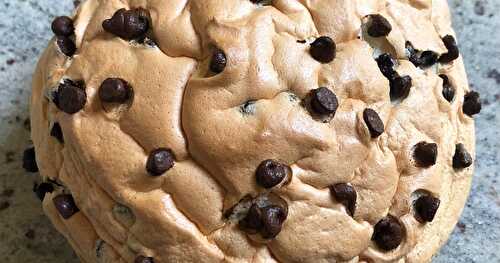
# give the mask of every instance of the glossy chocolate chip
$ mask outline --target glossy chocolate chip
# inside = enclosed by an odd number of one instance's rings
[[[338,101],[336,95],[329,89],[325,87],[321,87],[311,91],[311,107],[314,112],[321,115],[334,115],[338,107]]]
[[[124,103],[131,97],[132,89],[128,83],[124,80],[120,78],[109,78],[104,80],[100,87],[98,92],[100,100],[107,103]]]
[[[62,53],[67,56],[70,57],[71,57],[75,54],[76,50],[76,46],[74,42],[71,38],[63,36],[58,36],[56,40],[57,45]]]
[[[127,10],[122,8],[115,12],[111,18],[103,21],[102,26],[104,30],[117,36],[123,39],[128,40],[141,39],[145,37],[147,32],[149,29],[149,22],[144,9],[139,9]]]
[[[51,28],[53,32],[56,36],[66,36],[66,37],[70,36],[74,34],[74,29],[73,20],[70,18],[66,16],[59,16],[61,17],[56,17],[53,21],[51,25]]]
[[[384,53],[379,56],[376,60],[379,68],[382,73],[386,78],[390,80],[396,77],[397,73],[394,69],[395,63],[393,57],[388,53]]]
[[[34,184],[33,191],[39,199],[43,201],[44,197],[45,197],[46,193],[52,193],[54,190],[54,188],[52,184],[48,183],[42,183],[40,184]]]
[[[212,72],[218,74],[224,71],[225,68],[227,64],[227,59],[225,53],[220,49],[216,48],[213,53],[211,59],[209,67]]]
[[[330,192],[337,202],[341,203],[346,207],[349,214],[349,215],[353,216],[355,212],[357,196],[357,194],[355,190],[351,185],[344,183],[340,183],[332,186],[330,186]]]
[[[392,100],[403,99],[407,97],[409,93],[412,86],[412,80],[410,76],[396,76],[396,77],[390,80],[390,97]]]
[[[326,36],[322,36],[318,38],[312,43],[311,44],[310,49],[310,53],[312,57],[316,60],[321,63],[329,63],[334,60],[334,59],[336,55],[336,45],[334,41],[330,37]]]
[[[36,160],[35,148],[34,147],[30,147],[25,150],[23,154],[23,160],[22,167],[28,172],[29,172],[33,173],[38,172],[38,168]]]
[[[448,77],[446,75],[442,74],[439,75],[439,76],[443,81],[443,85],[442,94],[445,99],[449,102],[452,102],[454,98],[455,94],[455,90],[453,86],[451,84]]]
[[[240,107],[240,112],[245,115],[251,115],[255,114],[256,108],[256,101],[254,100],[250,100],[246,102],[241,106]]]
[[[259,208],[257,204],[253,204],[248,211],[245,217],[239,223],[240,228],[241,228],[247,233],[252,234],[256,234],[262,227],[262,213],[261,208]]]
[[[153,176],[159,176],[161,175],[173,167],[175,159],[173,152],[169,149],[165,148],[160,148],[151,152],[148,157],[146,165],[146,169],[149,174]]]
[[[442,38],[443,42],[447,49],[447,53],[441,55],[440,59],[439,57],[439,62],[444,63],[449,63],[455,60],[459,57],[459,50],[456,41],[454,37],[450,35],[446,35],[446,36]]]
[[[388,20],[381,15],[377,14],[376,14],[368,16],[370,19],[368,23],[369,23],[367,31],[368,35],[372,37],[382,37],[386,36],[392,31],[392,27]]]
[[[438,209],[440,204],[440,200],[437,198],[427,195],[426,195],[419,197],[416,201],[414,206],[417,214],[417,218],[421,221],[426,222],[432,222]]]
[[[56,104],[60,110],[69,114],[74,114],[78,112],[83,109],[86,103],[87,97],[84,86],[82,82],[76,82],[66,79],[61,85],[60,83],[57,93],[56,92],[57,98],[57,102]]]
[[[61,143],[64,143],[63,133],[60,124],[56,122],[57,123],[54,123],[51,129],[50,134],[50,135],[56,139]]]
[[[381,220],[375,225],[373,234],[372,239],[379,248],[385,251],[393,250],[398,247],[401,243],[403,239],[403,228],[400,223],[397,219],[391,216],[387,216]]]
[[[472,161],[472,156],[469,154],[464,145],[460,143],[461,144],[457,144],[453,158],[453,167],[456,169],[463,169],[468,167],[472,165],[473,159]]]
[[[271,188],[277,185],[283,181],[287,176],[290,171],[290,169],[287,165],[275,160],[266,160],[261,162],[256,171],[256,179],[259,186],[266,188]]]
[[[429,167],[435,164],[436,162],[438,153],[437,144],[433,143],[429,143],[422,141],[424,142],[420,142],[415,145],[414,150],[413,156],[416,162],[417,166],[424,167]]]
[[[154,263],[154,259],[152,257],[138,256],[137,256],[134,261],[134,263]]]
[[[478,92],[472,91],[467,93],[464,97],[463,108],[463,112],[469,116],[471,117],[476,114],[480,113],[482,106],[480,100],[480,96]]]
[[[380,136],[384,131],[384,124],[382,120],[380,118],[377,112],[372,109],[368,108],[364,110],[363,114],[363,118],[370,132],[372,138],[376,138]]]
[[[263,238],[267,239],[271,239],[276,237],[281,231],[283,222],[286,220],[287,215],[283,208],[279,206],[268,206],[262,209],[262,225],[261,234]]]
[[[79,212],[79,210],[75,203],[73,198],[71,195],[67,194],[62,194],[53,198],[52,200],[55,206],[55,207],[59,213],[64,219],[68,219],[74,215],[75,213]]]

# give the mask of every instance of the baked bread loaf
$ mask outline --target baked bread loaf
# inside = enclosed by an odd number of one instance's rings
[[[42,56],[34,76],[31,103],[31,119],[34,148],[26,152],[25,167],[32,171],[40,170],[42,182],[34,188],[43,202],[43,208],[56,227],[69,241],[82,262],[428,262],[445,241],[457,221],[469,192],[474,154],[474,115],[480,112],[479,94],[470,90],[451,24],[447,2],[443,0],[268,0],[87,0],[78,7],[72,17],[57,17],[51,26],[55,36]]]

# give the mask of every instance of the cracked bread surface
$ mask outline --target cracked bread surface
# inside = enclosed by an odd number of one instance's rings
[[[442,37],[453,34],[446,0],[391,0],[381,1],[277,0],[264,4],[250,1],[196,0],[87,0],[78,7],[73,17],[76,53],[70,58],[61,53],[56,41],[52,41],[42,56],[34,76],[31,103],[32,136],[41,175],[60,184],[44,197],[43,208],[55,226],[67,239],[83,262],[137,262],[138,256],[148,256],[159,262],[427,262],[445,241],[456,223],[468,194],[473,168],[454,169],[452,165],[456,147],[460,143],[474,156],[474,120],[463,111],[464,97],[469,91],[462,59],[428,68],[417,67],[408,58],[407,41],[419,51],[430,50],[441,55],[448,52]],[[271,192],[286,202],[287,217],[278,236],[264,241],[243,231],[236,221],[225,216],[239,203]],[[122,8],[129,10],[141,8],[148,12],[152,45],[122,39],[104,30],[101,23]],[[48,97],[65,78],[85,82],[86,102],[84,108],[75,114],[64,113]],[[390,82],[382,73],[375,59],[382,51],[395,57],[397,74],[411,77],[412,85],[405,99],[391,100]],[[291,175],[286,182],[270,189],[259,186],[254,176],[261,161],[269,159],[279,160],[291,168]],[[309,94],[319,87],[328,87],[338,97],[338,110],[326,119],[315,118],[306,105]],[[375,225],[388,215],[397,219],[403,231],[401,244],[388,251],[380,249],[373,237]],[[118,105],[101,102],[98,92],[101,84],[106,78],[122,78],[132,86],[134,96],[126,103]],[[149,153],[161,147],[169,148],[175,156],[175,165],[161,176],[151,176],[145,169]],[[336,58],[328,63],[320,63],[310,55],[310,44],[320,36],[328,36],[336,42]],[[441,201],[433,222],[423,222],[415,213],[414,202],[421,195],[432,195]],[[393,28],[386,37],[374,39],[364,33],[367,15],[382,14]],[[352,216],[342,202],[332,197],[330,186],[346,182],[357,191],[356,208]],[[423,141],[437,144],[436,163],[429,167],[420,167],[415,160],[414,146]],[[80,211],[65,220],[57,211],[53,198],[62,193],[71,194]],[[362,115],[366,108],[375,109],[385,127],[385,132],[373,139]],[[222,50],[227,60],[224,70],[216,75],[210,72],[210,60],[214,50]],[[451,103],[442,96],[443,80],[439,74],[445,74],[456,91]],[[54,122],[60,125],[64,138],[63,144],[49,135]]]

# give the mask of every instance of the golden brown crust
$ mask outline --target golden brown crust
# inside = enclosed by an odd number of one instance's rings
[[[453,33],[446,0],[329,1],[275,0],[271,6],[257,6],[250,1],[192,0],[163,1],[159,0],[86,0],[74,14],[77,54],[70,60],[61,54],[53,40],[43,55],[34,76],[31,103],[32,135],[42,176],[61,182],[64,186],[44,199],[44,209],[59,231],[65,235],[83,262],[132,262],[137,255],[152,256],[159,262],[428,262],[447,238],[458,218],[469,190],[473,168],[457,171],[450,167],[456,143],[463,143],[470,153],[474,153],[474,121],[462,113],[461,107],[468,85],[461,57],[451,64],[421,70],[408,61],[404,43],[409,40],[416,49],[446,53],[441,37]],[[245,196],[264,192],[255,182],[254,172],[259,163],[267,159],[279,159],[291,166],[293,173],[291,182],[274,191],[288,202],[288,217],[280,234],[265,245],[251,241],[234,223],[225,219],[223,214]],[[118,9],[140,7],[149,11],[157,48],[122,40],[104,31],[100,24]],[[64,78],[82,80],[86,83],[87,102],[83,110],[72,116],[61,112],[45,97]],[[398,74],[412,76],[413,86],[408,97],[399,104],[390,101],[389,82],[381,73],[373,57],[382,51],[389,51],[399,59]],[[321,86],[328,87],[337,95],[340,105],[332,121],[324,123],[312,118],[301,102],[311,91]],[[371,240],[374,225],[388,213],[400,219],[405,229],[404,241],[396,250],[381,252]],[[100,102],[97,91],[103,80],[111,77],[122,77],[133,87],[134,95],[130,104],[110,108]],[[433,222],[423,225],[414,218],[412,206],[413,193],[421,189],[441,199],[441,205]],[[145,164],[149,151],[166,146],[176,154],[176,164],[164,176],[154,177],[147,175]],[[320,64],[309,55],[309,43],[320,35],[329,35],[337,44],[337,57],[332,63]],[[381,13],[394,27],[386,40],[373,40],[361,33],[366,14]],[[328,185],[348,182],[357,190],[358,199],[354,216],[350,216],[343,206],[330,197]],[[437,164],[427,169],[415,166],[411,148],[420,141],[436,142],[438,146]],[[81,211],[66,221],[58,215],[50,199],[62,191],[72,194]],[[366,107],[374,109],[385,124],[385,133],[372,140],[362,115]],[[214,76],[208,74],[209,59],[214,48],[223,49],[228,60],[224,72]],[[441,96],[441,73],[446,73],[456,90],[455,99],[451,104]],[[53,122],[60,122],[64,136],[64,146],[48,135]],[[250,100],[255,100],[254,111],[244,115],[240,107]]]

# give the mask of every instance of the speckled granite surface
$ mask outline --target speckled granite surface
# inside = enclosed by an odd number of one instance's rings
[[[69,0],[0,0],[0,74],[0,258],[0,262],[9,263],[25,262],[54,263],[79,262],[65,241],[54,229],[41,210],[40,203],[31,190],[37,176],[23,172],[20,168],[20,159],[24,148],[30,144],[29,138],[28,101],[31,78],[37,59],[51,36],[50,23],[54,16],[69,13],[74,3]],[[450,0],[459,41],[472,87],[480,92],[483,102],[483,111],[477,118],[477,152],[476,171],[471,195],[460,221],[448,243],[435,258],[434,262],[442,263],[447,262],[500,262],[500,145],[500,46],[500,0]]]

